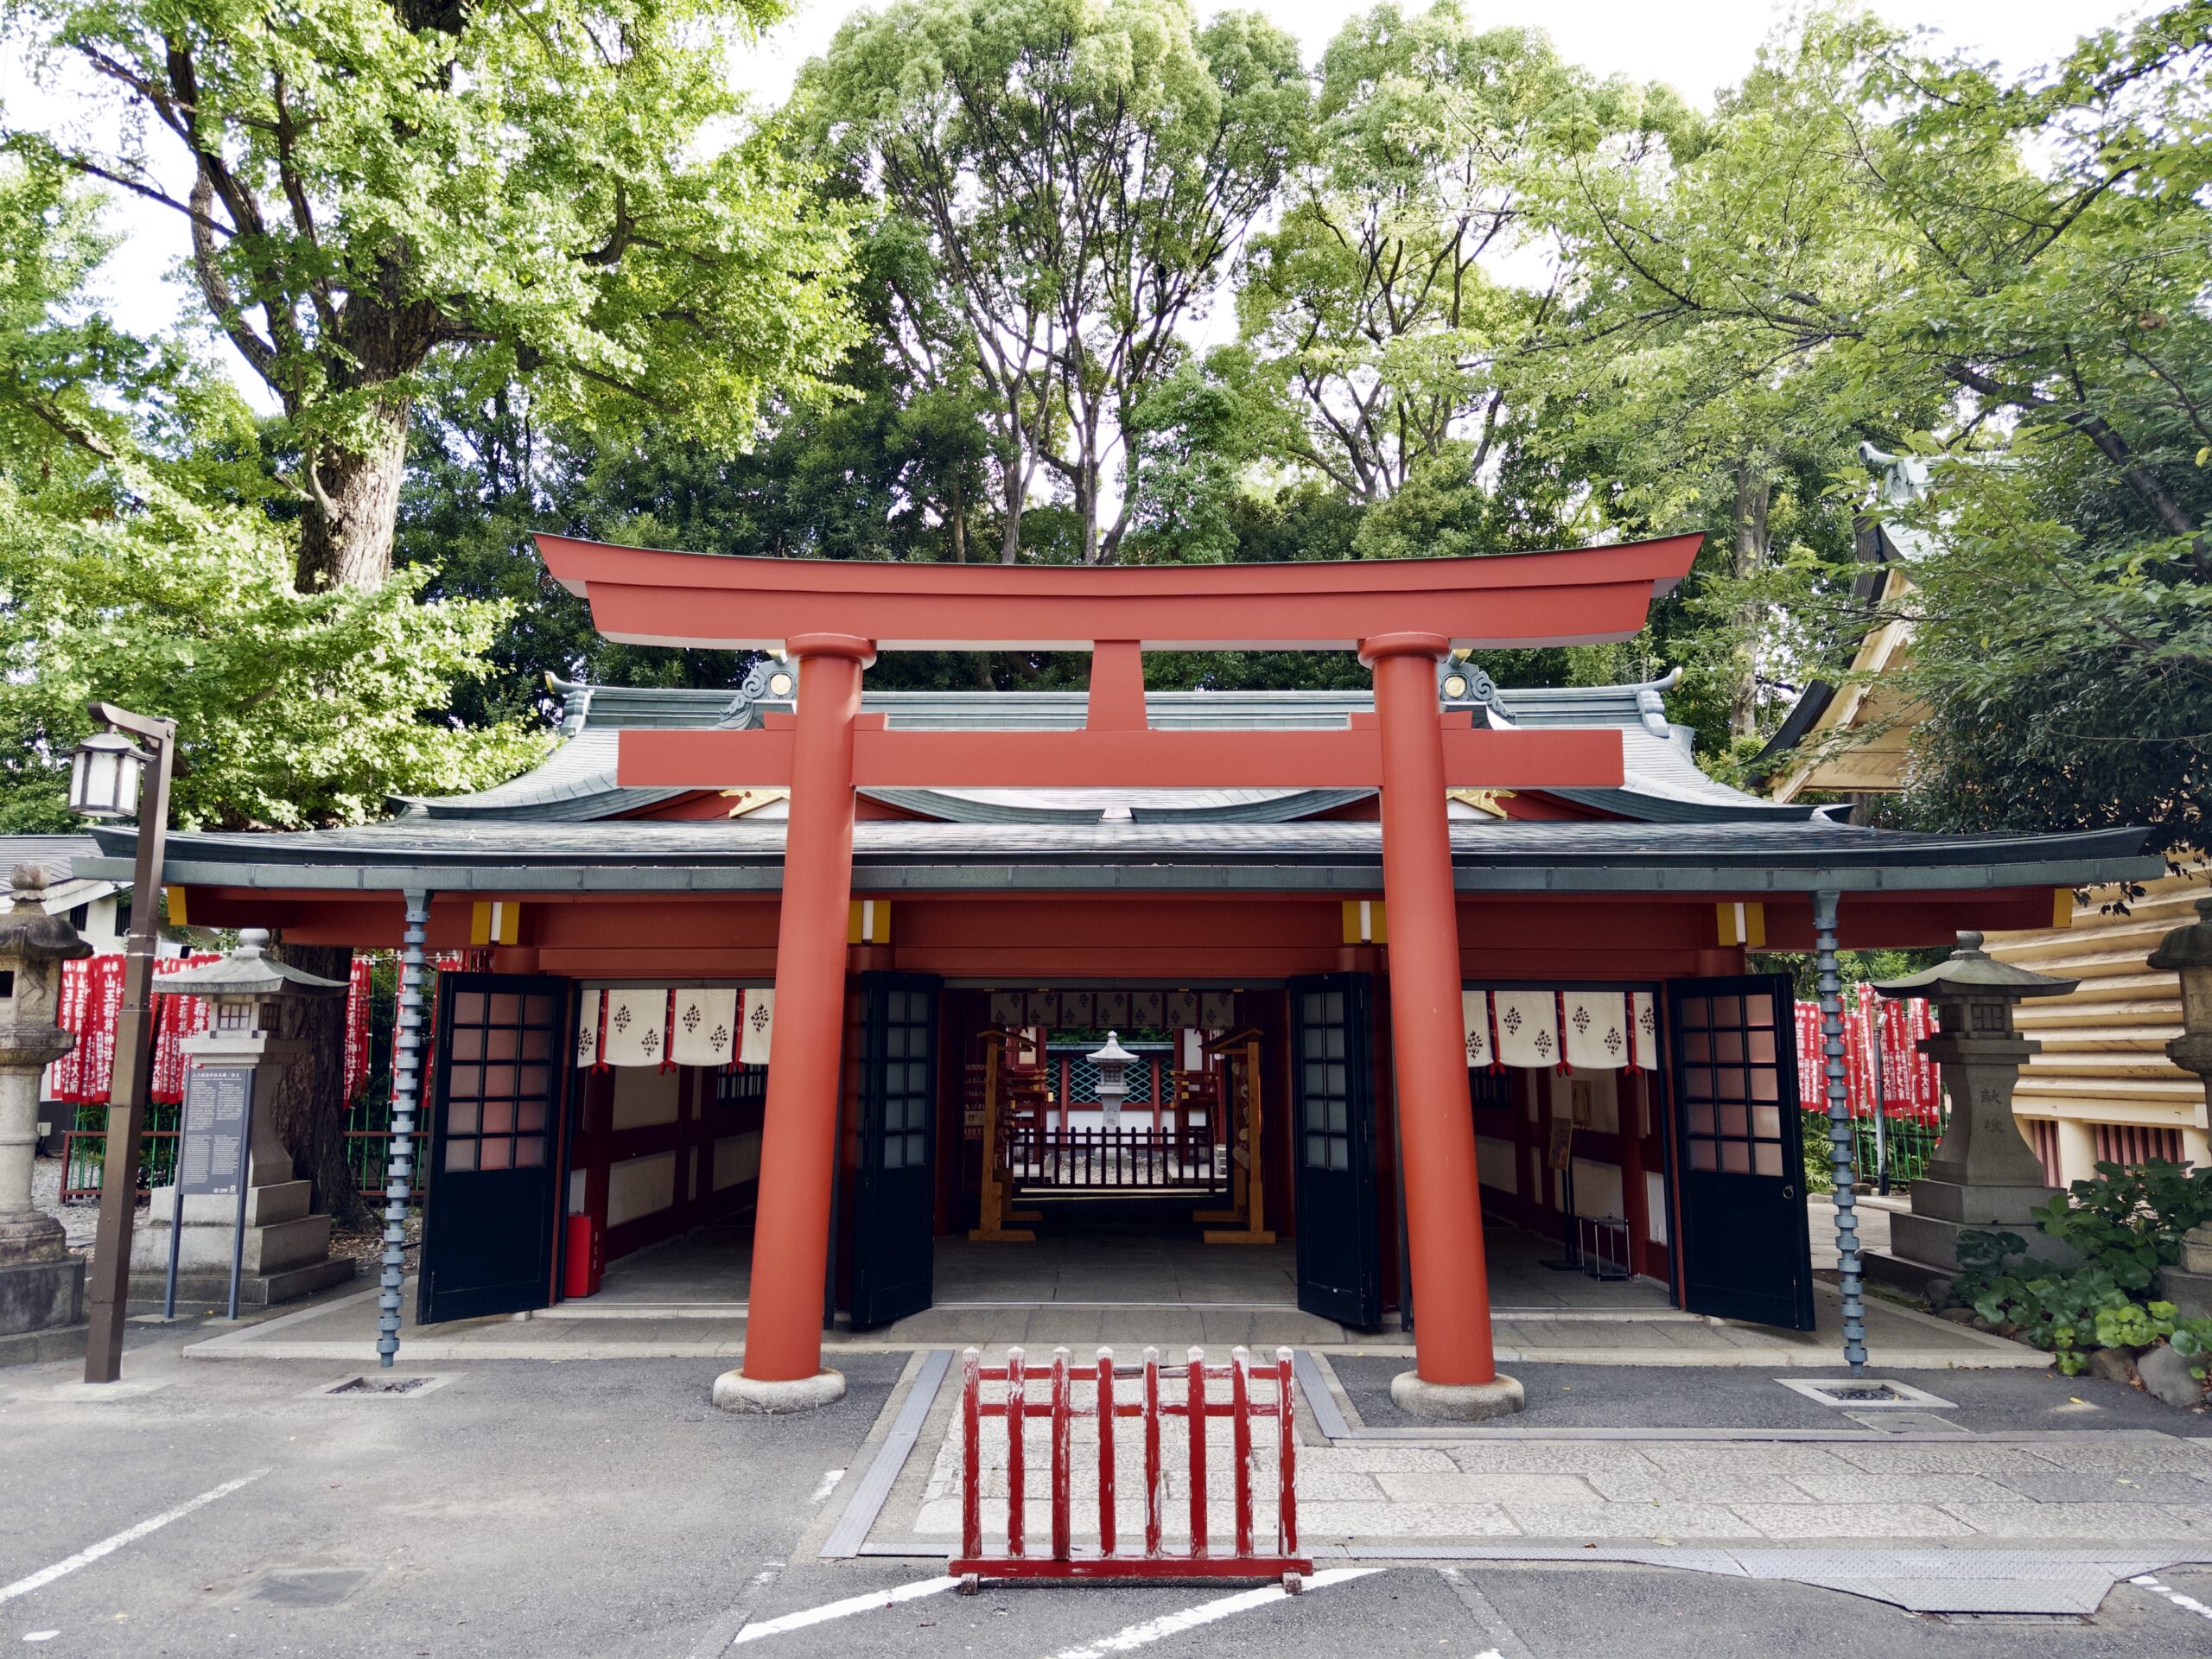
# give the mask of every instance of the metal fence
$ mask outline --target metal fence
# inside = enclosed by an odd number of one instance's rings
[[[105,1166],[106,1104],[94,1103],[76,1106],[74,1127],[63,1133],[61,1199],[64,1203],[92,1200],[100,1197]],[[346,1135],[347,1163],[365,1198],[385,1198],[385,1173],[389,1157],[391,1106],[388,1097],[364,1097],[351,1107]],[[175,1166],[180,1104],[149,1104],[147,1128],[143,1131],[137,1188],[142,1197],[170,1182]],[[418,1159],[409,1201],[419,1204],[430,1179],[427,1160]]]
[[[1871,1116],[1853,1118],[1853,1167],[1856,1183],[1863,1188],[1879,1191],[1908,1185],[1922,1177],[1941,1139],[1947,1115],[1932,1125],[1916,1117],[1891,1116],[1878,1121]],[[1826,1170],[1830,1142],[1830,1120],[1826,1111],[1808,1107],[1803,1109],[1803,1133],[1808,1175]],[[1816,1190],[1827,1190],[1825,1183],[1815,1181]]]

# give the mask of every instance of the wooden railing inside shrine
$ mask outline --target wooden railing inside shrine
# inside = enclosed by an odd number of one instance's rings
[[[1211,1129],[1138,1127],[1061,1128],[1048,1123],[1016,1126],[1007,1135],[1007,1171],[1016,1192],[1031,1195],[1070,1191],[1139,1192],[1216,1193],[1226,1191],[1228,1166]]]

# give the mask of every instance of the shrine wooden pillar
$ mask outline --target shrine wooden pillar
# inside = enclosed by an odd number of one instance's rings
[[[821,1331],[836,1150],[855,813],[853,726],[860,708],[862,671],[874,657],[871,641],[842,634],[801,634],[789,639],[786,652],[799,671],[790,803],[778,938],[775,1016],[771,1041],[744,1362],[715,1382],[715,1402],[729,1409],[778,1412],[827,1403],[843,1393],[843,1377],[822,1367]]]
[[[1394,1379],[1393,1397],[1402,1408],[1422,1415],[1468,1420],[1516,1410],[1523,1402],[1520,1384],[1496,1371],[1460,995],[1460,961],[1435,666],[1450,648],[1444,636],[1407,632],[1363,639],[1359,657],[1373,671],[1380,738],[1382,849],[1389,931],[1386,946],[1408,1243],[1417,1319],[1415,1370]]]

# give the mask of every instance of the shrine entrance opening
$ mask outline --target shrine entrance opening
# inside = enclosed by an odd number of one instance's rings
[[[1107,1306],[1248,1305],[1290,1310],[1298,1304],[1286,1094],[1287,996],[1281,988],[1190,988],[1101,985],[1025,990],[956,986],[942,992],[944,1058],[935,1294],[938,1306],[1077,1300]]]

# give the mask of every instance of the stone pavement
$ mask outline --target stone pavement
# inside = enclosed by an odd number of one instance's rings
[[[2203,1416],[2168,1411],[2114,1386],[2033,1376],[2003,1382],[2017,1395],[2000,1419],[1988,1398],[1965,1410],[1916,1414],[1913,1427],[1892,1433],[1812,1405],[1771,1382],[1770,1423],[1826,1419],[1826,1429],[1586,1428],[1428,1426],[1382,1432],[1338,1413],[1351,1405],[1322,1358],[1315,1368],[1335,1402],[1318,1410],[1303,1358],[1297,1471],[1301,1539],[1320,1554],[1459,1557],[1471,1550],[1801,1547],[2171,1548],[2212,1556],[2212,1444]],[[957,1536],[962,1511],[957,1367],[937,1395],[914,1454],[889,1489],[868,1553],[941,1553]],[[1009,1510],[1004,1419],[987,1418],[982,1440],[981,1504],[987,1536],[1003,1537]],[[1216,1420],[1208,1438],[1207,1525],[1216,1539],[1229,1535],[1233,1459],[1227,1423]],[[1031,1417],[1024,1440],[1030,1536],[1049,1533],[1048,1426]],[[1171,1542],[1190,1537],[1188,1465],[1177,1421],[1164,1459],[1163,1526]],[[1116,1446],[1120,1528],[1137,1528],[1146,1478],[1137,1435],[1124,1428]],[[1278,1477],[1274,1424],[1254,1424],[1254,1490],[1264,1500]],[[1097,1537],[1094,1478],[1076,1483],[1075,1537]],[[1078,1418],[1071,1430],[1077,1470],[1096,1469],[1096,1427]],[[2079,1422],[2091,1427],[1974,1433],[1965,1424],[1987,1421]],[[1032,1402],[1046,1392],[1033,1371]]]
[[[1015,1245],[938,1241],[935,1306],[878,1331],[829,1332],[828,1345],[846,1351],[1065,1344],[1082,1351],[1108,1343],[1132,1356],[1144,1346],[1271,1349],[1280,1344],[1345,1352],[1409,1352],[1408,1332],[1359,1332],[1297,1308],[1291,1246],[1214,1248],[1146,1238],[1097,1237]],[[1496,1338],[1503,1363],[1564,1362],[1630,1366],[1831,1367],[1840,1353],[1840,1301],[1831,1287],[1816,1286],[1817,1330],[1801,1333],[1707,1318],[1669,1307],[1664,1287],[1647,1279],[1608,1284],[1544,1268],[1557,1244],[1511,1229],[1488,1235]],[[403,1293],[402,1355],[416,1362],[517,1358],[734,1357],[742,1353],[749,1269],[741,1230],[705,1229],[614,1264],[600,1294],[533,1314],[416,1327],[412,1281]],[[231,1332],[190,1349],[194,1357],[358,1360],[374,1352],[374,1294],[358,1289]],[[2020,1345],[1875,1300],[1868,1304],[1868,1343],[1878,1363],[1898,1368],[2045,1367],[2047,1357]]]

